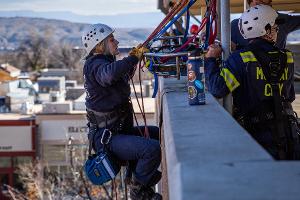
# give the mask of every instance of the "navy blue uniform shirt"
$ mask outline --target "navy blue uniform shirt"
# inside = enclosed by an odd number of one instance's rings
[[[121,107],[123,104],[127,103],[130,95],[129,74],[133,73],[134,69],[134,65],[138,64],[138,58],[135,56],[129,56],[122,59],[116,62],[114,56],[107,56],[98,54],[90,57],[86,60],[83,70],[84,78],[84,87],[86,91],[86,107],[89,109],[100,112],[110,112]]]
[[[253,53],[252,53],[246,48],[232,53],[221,68],[217,65],[215,58],[207,58],[205,61],[205,74],[208,88],[212,95],[218,98],[223,97],[232,91],[233,97],[233,103],[240,112],[244,114],[250,112],[263,104],[263,102],[273,102],[272,93],[272,89],[270,83],[266,80],[261,66],[257,61]],[[294,70],[293,60],[291,52],[287,52],[288,56],[288,62],[287,67],[281,76],[282,82],[279,86],[281,95],[285,97],[286,101],[290,102],[294,101],[295,97],[293,78]],[[254,42],[256,46],[266,52],[274,51],[278,50],[273,45],[265,40],[260,39],[256,39],[250,42]]]

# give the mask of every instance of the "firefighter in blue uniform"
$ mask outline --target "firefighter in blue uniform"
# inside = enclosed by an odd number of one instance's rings
[[[250,40],[249,45],[238,51],[233,52],[228,59],[220,69],[216,58],[220,57],[222,51],[220,46],[216,44],[211,45],[205,57],[205,74],[209,90],[215,97],[220,98],[230,93],[233,95],[233,115],[242,126],[276,159],[299,159],[299,133],[297,119],[291,105],[295,98],[294,85],[293,79],[294,69],[292,53],[286,50],[275,47],[279,21],[275,21],[278,15],[276,11],[269,6],[265,5],[257,5],[244,12],[239,20],[239,29],[244,38]]]
[[[82,40],[83,45],[87,53],[85,58],[85,62],[83,71],[84,77],[84,85],[86,92],[86,100],[87,116],[90,126],[98,127],[98,131],[95,135],[89,134],[89,140],[92,140],[93,149],[97,152],[101,151],[103,147],[101,141],[104,130],[107,129],[113,133],[109,143],[106,148],[110,152],[121,162],[128,161],[133,175],[130,187],[130,196],[132,200],[136,200],[161,199],[161,195],[153,191],[152,187],[157,184],[161,177],[161,173],[157,170],[161,161],[161,150],[159,142],[159,135],[157,127],[148,127],[150,139],[142,137],[138,128],[133,126],[133,110],[130,98],[130,89],[129,80],[131,76],[135,71],[134,67],[141,58],[145,48],[140,47],[134,48],[129,54],[129,56],[117,61],[115,56],[119,54],[118,45],[119,42],[115,39],[113,34],[114,30],[105,24],[93,24],[83,33]],[[142,126],[139,130],[143,130]]]

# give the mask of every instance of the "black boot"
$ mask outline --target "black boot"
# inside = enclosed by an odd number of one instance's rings
[[[147,185],[151,187],[155,186],[160,180],[162,176],[162,173],[161,172],[157,170],[154,175],[153,175],[151,179]]]
[[[131,185],[130,186],[130,196],[131,200],[162,200],[162,196],[158,193],[155,193],[153,189],[150,187],[145,186],[134,180],[133,180]]]

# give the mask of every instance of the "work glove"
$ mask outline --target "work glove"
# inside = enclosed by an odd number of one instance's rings
[[[147,59],[145,65],[145,66],[148,70],[150,65],[150,60]]]
[[[148,52],[150,51],[146,48],[140,45],[137,45],[139,46],[133,48],[129,53],[130,56],[135,56],[139,59],[137,60],[141,60],[144,53]]]

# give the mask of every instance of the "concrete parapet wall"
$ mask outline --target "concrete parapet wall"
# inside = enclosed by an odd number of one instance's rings
[[[171,200],[216,200],[220,199],[224,200],[245,199],[277,200],[300,199],[300,162],[294,161],[275,161],[221,106],[210,94],[207,94],[207,104],[202,106],[188,106],[187,91],[183,91],[186,86],[186,80],[160,79],[160,91],[163,115],[163,153],[165,157],[165,163],[163,163],[163,172],[167,178],[167,184],[163,184],[163,191],[168,191],[168,193],[163,195]]]

